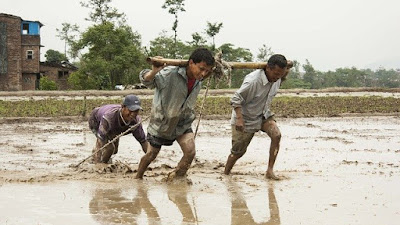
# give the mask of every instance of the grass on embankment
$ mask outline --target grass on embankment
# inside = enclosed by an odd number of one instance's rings
[[[300,97],[276,97],[273,101],[271,107],[276,116],[291,117],[333,116],[351,113],[361,114],[386,113],[400,113],[400,98],[384,97],[373,97],[312,97],[308,98]],[[120,104],[121,100],[103,99],[73,100],[64,100],[48,99],[46,100],[12,101],[0,101],[0,117],[52,117],[89,115],[92,109],[104,104]],[[203,114],[204,115],[229,116],[231,114],[230,97],[207,97],[207,99]],[[149,115],[151,108],[151,99],[142,99],[143,115]],[[199,114],[203,98],[199,98],[196,110]]]

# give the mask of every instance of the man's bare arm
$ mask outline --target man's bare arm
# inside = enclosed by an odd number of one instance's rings
[[[157,73],[163,69],[166,65],[164,62],[164,64],[154,63],[152,65],[152,70],[149,71],[143,75],[144,82],[145,81],[152,81]],[[157,58],[162,58],[160,57],[154,57]]]
[[[236,122],[235,127],[236,125],[236,130],[242,131],[243,133],[244,129],[244,123],[241,107],[238,107],[234,108],[236,115]]]

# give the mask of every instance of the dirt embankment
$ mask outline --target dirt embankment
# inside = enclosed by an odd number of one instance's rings
[[[145,89],[133,89],[131,90],[91,90],[69,91],[16,91],[12,92],[6,91],[0,91],[0,97],[13,96],[25,97],[44,96],[50,96],[54,97],[61,96],[96,96],[100,97],[107,96],[122,96],[133,93],[144,96],[153,94],[153,90]],[[279,94],[292,94],[311,93],[315,94],[328,93],[352,93],[363,92],[379,93],[400,93],[400,88],[338,88],[329,88],[325,89],[283,89],[279,90]],[[225,95],[229,95],[234,93],[238,89],[212,89],[208,91],[208,95],[212,96]],[[203,94],[205,90],[204,89],[200,92]]]

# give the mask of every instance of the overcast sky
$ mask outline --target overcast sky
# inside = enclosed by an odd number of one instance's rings
[[[282,0],[278,1],[266,0],[185,0],[185,6],[186,12],[179,13],[178,36],[182,41],[191,41],[191,34],[195,32],[204,32],[207,22],[223,22],[223,27],[215,38],[216,46],[226,43],[232,43],[236,47],[249,48],[254,56],[264,44],[272,48],[273,52],[283,54],[289,59],[297,60],[303,65],[307,58],[315,69],[321,71],[334,70],[338,68],[355,66],[359,69],[383,67],[387,69],[400,68],[400,0]],[[45,47],[41,49],[42,57],[49,48],[64,52],[64,44],[56,35],[56,28],[61,28],[62,22],[75,23],[83,29],[91,25],[83,19],[88,17],[89,10],[81,7],[78,0],[1,0],[0,12],[19,16],[25,20],[38,20],[44,25],[41,29],[41,42]],[[171,28],[175,17],[161,7],[166,0],[113,0],[112,5],[122,12],[126,14],[130,27],[142,35],[142,43],[146,46],[164,30],[173,35]]]

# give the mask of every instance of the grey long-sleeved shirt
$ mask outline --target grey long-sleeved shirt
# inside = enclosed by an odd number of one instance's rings
[[[154,80],[146,81],[143,79],[143,75],[149,71],[148,69],[142,70],[139,76],[142,83],[150,88],[155,88],[152,108],[151,113],[151,118],[147,129],[148,133],[154,136],[170,140],[174,140],[179,136],[189,129],[196,116],[194,111],[198,95],[201,88],[201,81],[196,81],[190,94],[188,95],[186,68],[184,67],[169,66],[166,67],[155,75]]]
[[[274,114],[270,111],[270,105],[273,98],[277,93],[281,83],[281,79],[273,83],[269,82],[263,69],[259,69],[252,72],[245,77],[243,82],[240,88],[236,91],[234,95],[231,99],[231,104],[233,108],[240,107],[242,108],[242,112],[245,125],[245,132],[258,132],[261,128],[263,118],[268,118]],[[235,126],[236,120],[236,113],[233,109],[231,119],[231,124]]]

